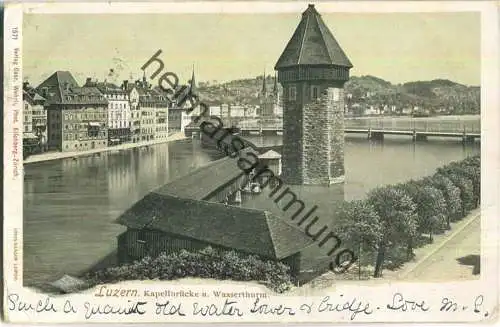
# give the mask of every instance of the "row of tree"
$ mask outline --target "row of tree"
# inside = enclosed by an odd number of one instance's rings
[[[451,228],[451,223],[462,219],[473,209],[479,207],[480,195],[480,156],[471,156],[459,162],[453,162],[437,170],[434,175],[418,180],[414,180],[404,183],[376,188],[369,193],[366,199],[342,203],[336,216],[336,231],[340,238],[359,251],[359,268],[363,264],[370,264],[374,262],[374,277],[382,277],[383,267],[394,268],[414,258],[414,248],[428,242],[433,243],[433,235],[443,233]]]

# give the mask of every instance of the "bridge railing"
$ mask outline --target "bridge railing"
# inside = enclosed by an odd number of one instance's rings
[[[395,118],[397,119],[346,119],[345,124],[345,128],[358,129],[376,129],[381,130],[404,131],[430,132],[439,133],[480,133],[480,120],[471,119],[467,120],[445,120],[447,119],[439,120],[430,118],[426,119],[419,118],[413,119],[410,118],[406,119]]]
[[[449,119],[445,118],[441,119],[431,118],[392,118],[348,119],[345,120],[345,129],[371,129],[380,130],[403,131],[431,132],[438,133],[481,133],[479,116],[477,119],[467,119],[463,120],[457,119]],[[281,120],[267,121],[262,121],[258,119],[251,119],[249,120],[240,120],[236,122],[236,126],[242,129],[265,130],[281,130],[283,127],[283,123]]]

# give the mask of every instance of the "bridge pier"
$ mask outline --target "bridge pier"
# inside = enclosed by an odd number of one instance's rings
[[[382,132],[371,132],[370,130],[369,135],[369,139],[373,140],[382,141],[384,140],[384,133]]]
[[[464,134],[462,137],[462,142],[465,144],[474,143],[475,139],[474,136],[466,135]]]
[[[414,137],[414,141],[418,141],[416,142],[423,141],[427,141],[427,135],[423,134],[416,134]]]

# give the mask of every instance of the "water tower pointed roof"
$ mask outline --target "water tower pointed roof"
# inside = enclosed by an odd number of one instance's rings
[[[313,5],[310,4],[307,9],[303,12],[301,20],[294,33],[274,67],[278,69],[300,65],[333,65],[353,68],[352,64],[322,19],[320,15]]]

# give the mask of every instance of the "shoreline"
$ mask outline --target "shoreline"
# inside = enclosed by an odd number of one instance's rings
[[[167,137],[167,139],[161,140],[156,140],[146,141],[135,143],[129,143],[97,149],[88,150],[84,151],[64,152],[44,152],[46,153],[32,155],[23,161],[23,165],[50,161],[62,159],[91,156],[95,154],[113,151],[118,151],[136,148],[153,145],[161,144],[185,139],[188,139],[183,132],[178,132]]]

